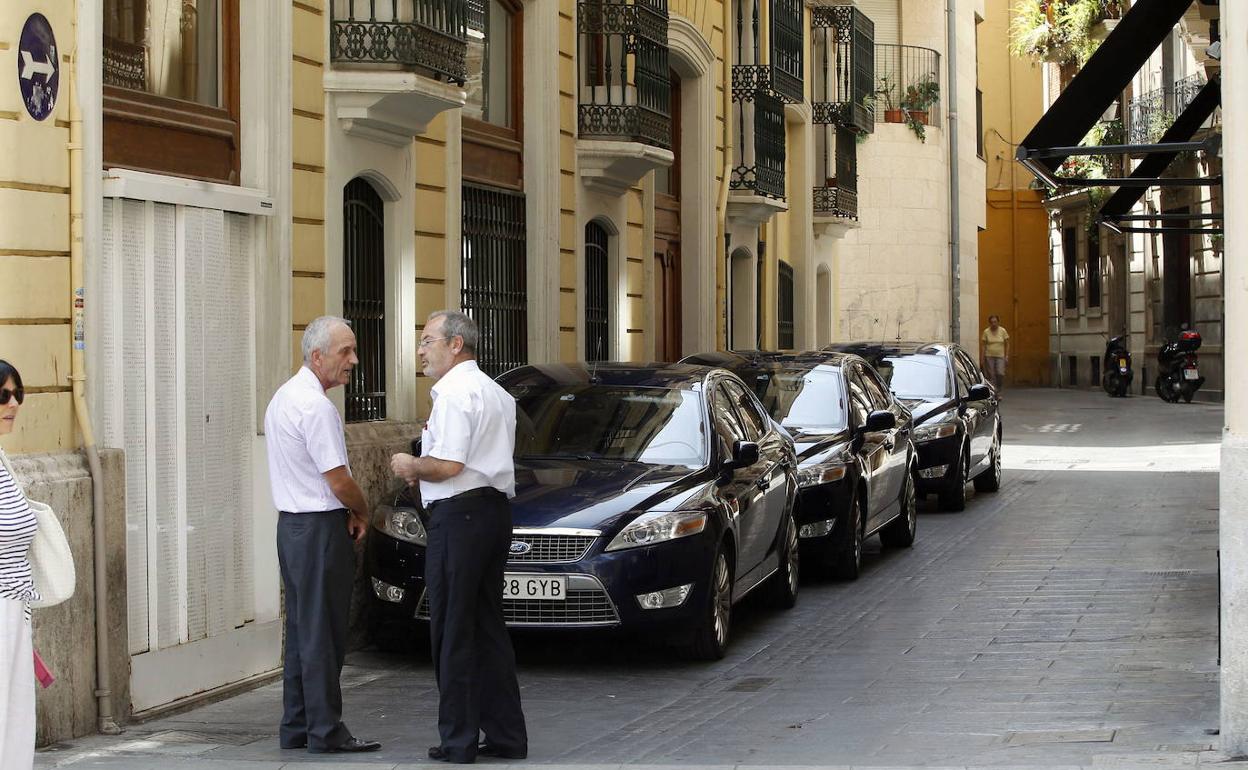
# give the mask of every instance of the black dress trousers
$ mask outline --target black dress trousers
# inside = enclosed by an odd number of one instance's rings
[[[431,506],[426,563],[426,588],[429,600],[432,656],[440,694],[439,715],[440,744],[452,761],[467,762],[475,759],[479,737],[505,751],[527,752],[527,735],[516,674],[514,652],[504,621],[502,594],[505,568],[512,535],[510,504],[504,494],[491,492],[440,501]]]
[[[342,704],[340,677],[345,658],[355,558],[345,510],[314,513],[280,513],[277,529],[277,545],[280,571],[285,591],[285,642],[283,702],[284,710],[278,734],[281,747],[307,746],[314,751],[338,747],[353,737],[341,720]]]

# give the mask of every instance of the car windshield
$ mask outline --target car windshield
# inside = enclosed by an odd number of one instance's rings
[[[947,362],[944,357],[932,354],[918,354],[908,356],[884,357],[876,368],[888,383],[890,388],[899,398],[941,398],[950,396]]]
[[[564,386],[542,385],[517,385],[507,388],[517,402],[516,459],[606,459],[660,465],[704,466],[706,462],[706,444],[702,401],[699,393],[665,388],[579,384]]]
[[[823,366],[807,370],[783,370],[761,371],[752,376],[747,373],[742,375],[772,417],[787,429],[803,433],[835,432],[845,428],[847,424],[846,410],[841,374],[835,369]]]

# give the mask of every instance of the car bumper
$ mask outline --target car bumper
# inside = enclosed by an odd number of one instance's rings
[[[923,493],[938,491],[948,485],[948,480],[956,474],[961,457],[961,438],[956,435],[915,444],[917,457],[916,470],[917,483],[916,492]]]
[[[838,481],[801,488],[798,493],[794,516],[799,529],[799,543],[803,551],[823,549],[838,538],[842,530],[847,526],[848,516],[853,499],[853,490],[849,478]]]
[[[604,628],[647,629],[691,623],[706,605],[711,565],[718,534],[708,530],[698,535],[652,546],[609,552],[601,551],[605,543],[601,537],[579,561],[561,564],[508,562],[507,574],[536,575],[559,575],[567,577],[567,599],[556,600],[504,598],[504,614],[508,627],[563,629]],[[374,611],[379,621],[391,620],[428,622],[429,608],[424,577],[424,547],[396,540],[373,529],[366,560],[370,583],[375,580],[404,589],[401,602],[384,601],[374,590]],[[679,605],[643,610],[637,596],[690,585],[690,591]]]

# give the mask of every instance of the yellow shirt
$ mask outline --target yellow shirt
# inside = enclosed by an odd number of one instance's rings
[[[1009,338],[1009,334],[1003,326],[998,326],[997,331],[994,333],[990,326],[983,331],[982,339],[985,357],[997,357],[1004,358],[1006,354],[1005,349],[1005,343]]]

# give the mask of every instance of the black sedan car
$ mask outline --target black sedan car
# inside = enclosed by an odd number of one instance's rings
[[[921,495],[936,493],[941,509],[963,511],[966,503],[966,483],[973,482],[977,492],[996,492],[1001,484],[1001,459],[1002,423],[996,391],[969,354],[960,346],[950,343],[864,343],[830,345],[834,349],[855,352],[869,360],[886,380],[897,397],[911,409],[915,422],[913,438],[918,451],[918,490]]]
[[[793,607],[798,593],[799,547],[793,508],[797,492],[796,459],[792,442],[737,377],[724,370],[678,364],[525,365],[496,379],[517,400],[516,495],[512,502],[514,537],[503,591],[506,622],[513,627],[557,629],[614,628],[673,636],[698,659],[722,658],[728,643],[733,604],[759,588],[778,606]],[[427,517],[415,489],[403,489],[376,511],[365,560],[377,601],[373,609],[375,639],[384,644],[398,630],[410,637],[410,621],[428,619],[423,577]]]
[[[797,448],[799,495],[796,514],[804,566],[829,571],[845,579],[856,579],[861,571],[863,540],[878,532],[885,546],[906,548],[914,543],[917,523],[914,478],[915,450],[909,438],[911,415],[893,396],[879,376],[861,357],[838,353],[764,354],[747,351],[689,356],[682,361],[727,368],[749,385],[772,417],[792,435]]]

